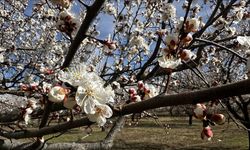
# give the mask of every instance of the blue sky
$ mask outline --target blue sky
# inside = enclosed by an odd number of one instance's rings
[[[34,3],[35,5],[36,0],[29,0],[28,5],[24,13],[29,16],[32,14],[32,8]]]

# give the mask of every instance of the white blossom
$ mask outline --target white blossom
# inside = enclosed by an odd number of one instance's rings
[[[112,3],[108,3],[108,2],[104,4],[104,6],[103,11],[108,14],[111,15],[117,16],[116,15],[116,9],[113,5]]]
[[[186,62],[190,61],[191,60],[196,58],[196,56],[192,51],[186,49],[182,50],[182,51],[180,55],[181,59]]]
[[[100,104],[99,102],[95,101],[94,102],[95,108],[94,106],[93,113],[91,114],[87,114],[88,117],[90,121],[94,122],[98,122],[96,123],[100,126],[103,126],[106,122],[106,118],[110,118],[113,114],[112,109],[108,106],[104,104]]]
[[[250,36],[239,36],[238,35],[237,40],[239,43],[239,44],[248,48],[250,47]]]
[[[204,119],[205,115],[206,107],[204,104],[197,103],[199,104],[196,104],[196,106],[194,110],[194,114],[196,118],[201,120]]]
[[[77,65],[77,66],[66,69],[66,71],[63,71],[59,72],[58,76],[59,80],[64,81],[62,82],[66,82],[72,85],[73,86],[80,86],[83,80],[85,81],[86,80],[86,76],[85,76],[87,73],[87,66],[83,64],[79,65]]]
[[[146,43],[144,38],[142,36],[138,35],[134,35],[131,39],[130,42],[130,46],[142,47],[143,48],[147,50],[149,49],[149,47],[147,43]]]
[[[162,19],[163,21],[167,21],[169,19],[174,19],[176,16],[176,10],[175,6],[169,3],[164,3],[162,7]]]
[[[199,19],[195,18],[189,18],[188,20],[187,18],[185,29],[186,32],[196,32],[198,30],[200,23]]]
[[[80,22],[78,21],[81,21],[77,19],[77,18],[67,11],[62,11],[59,15],[56,25],[56,28],[62,32],[65,32],[66,34],[75,36],[80,26]]]
[[[145,90],[145,95],[143,99],[146,100],[150,98],[152,98],[158,95],[159,94],[159,90],[156,89],[155,86],[154,86],[151,84],[145,84],[145,88],[144,92]]]
[[[70,5],[72,0],[49,0],[53,3],[52,4],[61,6],[65,8],[68,8]]]
[[[95,101],[99,102],[100,104],[104,104],[115,101],[113,99],[115,95],[113,90],[110,85],[104,87],[104,82],[94,71],[93,73],[93,69],[89,68],[86,65],[82,64],[77,66],[70,68],[66,71],[61,71],[58,76],[59,80],[66,82],[72,85],[73,86],[77,87],[77,89],[75,97],[76,104],[83,108],[84,112],[87,114],[93,114],[94,112],[95,105]]]
[[[159,66],[163,68],[174,69],[181,64],[181,59],[179,58],[177,58],[173,56],[169,55],[170,56],[166,55],[161,56],[158,60],[159,64]]]
[[[30,120],[30,114],[32,114],[33,110],[33,109],[29,107],[30,108],[26,108],[25,110],[25,114],[23,116],[25,123],[25,124],[29,124],[28,123]]]
[[[166,43],[169,48],[173,50],[175,50],[177,48],[179,41],[178,35],[176,34],[170,34],[172,35],[167,35],[166,38]]]
[[[80,86],[77,88],[76,97],[75,95],[76,102],[78,105],[82,107],[85,113],[89,114],[93,114],[95,106],[95,101],[97,101],[102,104],[103,104],[115,101],[114,100],[114,93],[111,87],[109,86],[105,88],[104,88],[102,83],[97,81],[87,81],[82,84],[82,86]]]
[[[45,93],[49,91],[50,91],[51,87],[52,89],[52,84],[45,82],[43,82],[42,85],[43,85],[42,88],[43,88],[43,92],[45,92]]]
[[[67,93],[66,89],[60,86],[54,86],[54,87],[50,89],[48,96],[48,99],[52,102],[58,103],[62,102],[65,98]]]

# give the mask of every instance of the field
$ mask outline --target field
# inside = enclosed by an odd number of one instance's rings
[[[196,150],[200,149],[205,150],[218,150],[235,149],[239,150],[248,149],[248,140],[247,133],[244,129],[240,129],[232,122],[223,124],[225,125],[211,127],[213,128],[214,136],[211,141],[203,140],[200,137],[200,133],[202,129],[202,124],[199,120],[194,120],[192,126],[188,126],[188,118],[182,117],[161,117],[156,121],[151,118],[145,119],[141,119],[138,125],[126,125],[118,134],[115,139],[114,146],[112,149],[139,149],[151,150],[164,149],[174,149],[179,150],[183,149],[192,150]],[[83,128],[71,130],[62,136],[53,139],[49,141],[49,143],[54,142],[90,142],[98,140],[101,140],[105,137],[106,133],[101,131],[101,129],[95,127],[93,133],[88,136]]]

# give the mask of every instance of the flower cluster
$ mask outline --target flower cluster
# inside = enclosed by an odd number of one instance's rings
[[[108,39],[104,40],[103,45],[103,50],[105,53],[105,54],[109,55],[107,54],[112,54],[113,51],[117,48],[117,44],[116,41],[112,41],[110,35],[109,35]]]
[[[187,19],[188,20],[184,23],[183,27],[184,25],[184,32],[188,33],[191,32],[196,32],[198,29],[200,25],[200,21],[196,18],[191,18]]]
[[[167,21],[169,19],[174,19],[176,16],[176,10],[175,6],[170,3],[165,3],[167,2],[163,3],[163,5],[161,9],[162,13],[162,19],[163,21]]]
[[[143,37],[139,35],[134,34],[131,39],[130,42],[130,46],[142,47],[142,48],[147,50],[148,49],[149,49],[148,45]]]
[[[61,86],[55,86],[51,88],[48,94],[48,97],[50,101],[55,103],[59,103],[66,99],[67,97],[68,92],[69,94],[69,90]]]
[[[145,84],[141,81],[139,81],[137,85],[137,90],[134,88],[130,88],[128,92],[129,92],[129,98],[130,102],[138,102],[142,100],[146,100],[150,98],[155,97],[157,94],[158,96],[158,91],[153,85]]]
[[[69,8],[70,5],[72,0],[50,0],[52,4],[60,6],[64,8]]]
[[[27,91],[27,92],[31,91],[35,92],[33,91],[38,91],[39,90],[38,85],[38,83],[34,82],[33,83],[27,84],[25,84],[21,83],[20,85],[20,89],[23,91]]]
[[[161,51],[161,55],[158,60],[159,64],[162,68],[174,69],[181,64],[181,61],[188,62],[196,58],[195,54],[189,50],[185,49],[184,47],[188,46],[193,39],[191,32],[195,32],[198,30],[200,23],[199,19],[193,18],[188,18],[184,24],[182,20],[176,29],[176,33],[170,34],[167,35],[165,41],[166,47]],[[162,37],[165,34],[161,34],[157,34]]]
[[[209,141],[213,137],[213,133],[211,128],[210,125],[214,125],[216,124],[221,125],[225,123],[225,116],[222,114],[214,114],[208,113],[207,107],[203,104],[198,103],[195,108],[193,112],[194,112],[194,116],[198,119],[202,121],[203,121],[203,129],[201,133],[201,138],[203,139],[207,138]]]
[[[64,83],[66,87],[60,86],[55,86],[50,89],[48,96],[50,101],[55,102],[63,102],[65,107],[72,109],[77,105],[81,107],[82,109],[87,115],[90,121],[97,122],[99,126],[103,126],[106,122],[106,118],[110,118],[112,115],[112,109],[106,104],[114,101],[114,92],[110,86],[104,87],[104,81],[90,68],[85,65],[80,65],[75,67],[70,68],[66,71],[61,71],[58,75],[58,79]],[[73,98],[68,96],[73,94],[74,92],[75,96]]]
[[[115,7],[114,7],[112,3],[105,3],[104,6],[103,11],[108,14],[111,15],[117,16],[116,15],[116,11],[117,11]]]
[[[237,40],[240,45],[247,48],[250,48],[250,36],[237,36]]]
[[[61,31],[61,32],[65,32],[68,35],[75,35],[79,27],[79,22],[73,15],[66,11],[64,11],[59,14],[58,20],[56,24],[57,29]]]

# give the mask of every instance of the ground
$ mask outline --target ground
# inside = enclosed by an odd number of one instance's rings
[[[113,149],[132,149],[137,150],[145,149],[149,150],[156,149],[179,149],[196,150],[200,149],[205,150],[216,150],[237,149],[239,150],[248,149],[248,141],[247,132],[242,129],[237,127],[232,121],[221,126],[217,125],[213,127],[214,136],[211,141],[203,140],[200,137],[200,133],[202,129],[202,123],[198,120],[194,120],[192,127],[188,125],[188,117],[160,117],[159,119],[155,120],[151,118],[143,119],[140,120],[138,125],[131,125],[133,126],[126,125],[118,134],[115,140]],[[87,142],[92,141],[101,140],[105,137],[106,133],[102,132],[100,128],[94,127],[93,130],[94,130],[92,134],[88,136],[85,129],[83,128],[71,130],[62,136],[53,139],[48,142]],[[51,136],[47,136],[47,138]]]

